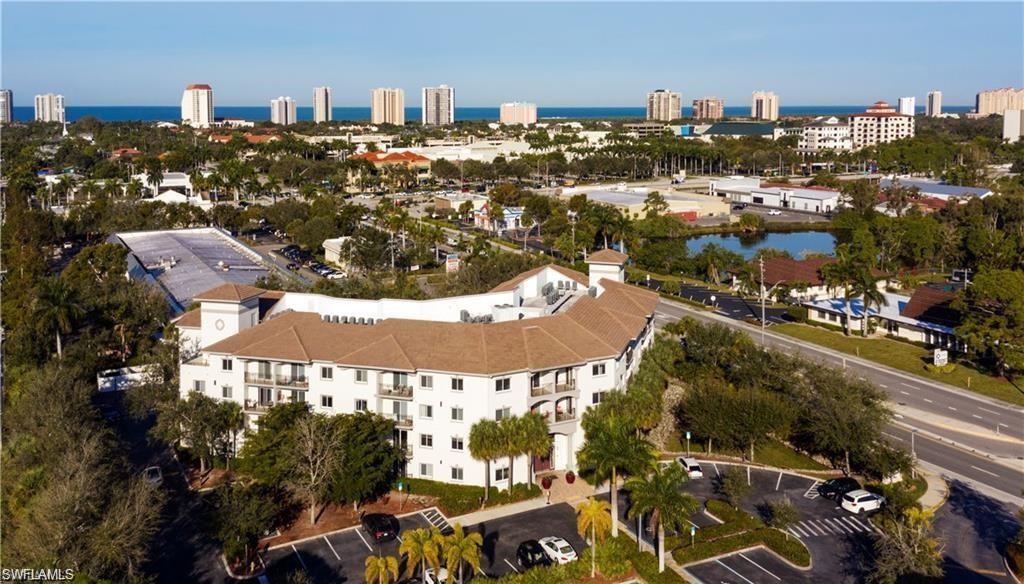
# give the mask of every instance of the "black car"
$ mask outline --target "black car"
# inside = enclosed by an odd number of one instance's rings
[[[375,541],[379,543],[396,539],[400,529],[398,521],[395,516],[389,514],[375,513],[361,515],[361,523],[363,528]]]
[[[551,561],[537,540],[527,540],[519,544],[516,553],[517,563],[522,567],[527,569],[539,566],[547,566],[551,565]]]
[[[850,477],[839,477],[841,478],[830,479],[818,486],[817,490],[820,495],[824,497],[838,500],[847,493],[862,488],[858,481]]]
[[[742,210],[746,208],[748,206],[744,203],[737,203],[739,204],[734,204],[732,207],[733,210]]]

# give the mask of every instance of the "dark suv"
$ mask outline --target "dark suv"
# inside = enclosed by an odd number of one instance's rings
[[[516,553],[516,558],[519,565],[524,568],[527,569],[537,566],[547,566],[551,565],[551,561],[537,540],[526,540],[519,544]]]
[[[361,521],[363,529],[378,543],[389,541],[396,539],[400,529],[398,520],[393,515],[378,513],[362,514]]]
[[[818,486],[817,491],[823,497],[838,500],[847,493],[862,488],[858,481],[850,477],[841,477],[828,480]]]

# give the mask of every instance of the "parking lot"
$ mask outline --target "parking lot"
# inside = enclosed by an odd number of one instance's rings
[[[718,314],[737,320],[752,318],[760,320],[761,315],[761,307],[756,299],[751,300],[745,299],[739,296],[707,288],[703,286],[685,283],[679,283],[678,288],[678,296],[709,305],[714,305]],[[780,308],[765,307],[765,320],[769,325],[785,322],[786,309]],[[666,292],[673,293],[673,290],[665,289]]]
[[[372,554],[390,555],[397,557],[402,535],[408,531],[433,525],[444,530],[451,529],[448,521],[433,508],[399,517],[400,532],[398,539],[381,544],[375,544],[360,527],[352,528],[277,548],[267,553],[268,577],[271,582],[283,582],[291,572],[304,571],[314,583],[340,582],[363,583],[365,558]],[[563,537],[581,554],[586,545],[576,531],[575,511],[568,504],[559,504],[514,515],[465,526],[466,531],[480,533],[483,539],[481,569],[487,576],[497,576],[521,570],[516,561],[516,549],[521,541],[551,536]],[[399,568],[404,570],[404,562]]]

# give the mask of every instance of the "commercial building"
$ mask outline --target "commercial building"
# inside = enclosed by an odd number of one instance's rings
[[[1004,140],[1010,143],[1015,143],[1019,141],[1024,133],[1024,110],[1020,109],[1005,109],[1003,115],[1003,131],[1002,136]]]
[[[942,114],[942,92],[938,90],[934,90],[927,94],[926,111],[926,116],[931,117],[940,117]]]
[[[405,124],[405,113],[404,90],[396,88],[377,88],[372,90],[371,97],[371,124],[390,124],[400,126]]]
[[[183,93],[181,107],[182,123],[197,128],[209,128],[214,120],[214,97],[212,87],[206,84],[193,84],[186,87]]]
[[[900,114],[885,101],[877,101],[862,114],[854,114],[850,119],[852,147],[856,149],[897,140],[914,136],[915,128],[914,117]],[[929,104],[931,95],[929,93]]]
[[[454,121],[454,89],[446,85],[441,85],[437,87],[423,87],[422,92],[422,124],[434,126],[451,125]]]
[[[10,123],[14,120],[13,115],[13,94],[11,90],[7,89],[0,89],[0,124],[5,124]]]
[[[820,117],[803,126],[797,148],[803,152],[842,151],[848,151],[852,149],[852,142],[849,125],[835,117]]]
[[[628,217],[641,217],[645,215],[646,200],[650,190],[642,187],[630,188],[624,183],[611,188],[565,188],[559,194],[560,198],[567,201],[578,194],[584,194],[589,202],[613,206]],[[728,217],[730,210],[729,204],[720,199],[703,195],[661,191],[668,208],[668,214],[676,216],[683,220],[694,220],[704,217]]]
[[[912,116],[916,115],[916,97],[911,96],[909,97],[900,97],[898,101],[898,110],[901,115],[905,115]]]
[[[537,107],[535,103],[519,102],[509,102],[500,104],[499,117],[499,123],[507,125],[531,125],[537,123]]]
[[[655,136],[665,134],[668,129],[667,125],[661,122],[653,121],[647,121],[649,122],[629,123],[623,124],[623,129],[626,133],[636,137],[644,137]]]
[[[994,115],[1005,115],[1006,110],[1024,110],[1024,88],[1017,89],[1009,87],[992,90],[987,90],[980,92],[976,95],[976,102],[975,113],[980,116]]]
[[[392,166],[403,166],[409,168],[416,177],[417,182],[423,182],[430,179],[431,160],[416,153],[405,151],[401,152],[397,151],[382,152],[377,151],[354,154],[348,158],[352,160],[366,160],[379,171]]]
[[[433,196],[433,204],[438,211],[459,211],[463,204],[468,203],[473,211],[481,210],[489,200],[487,196],[474,193],[465,193],[458,192]]]
[[[681,117],[681,94],[663,89],[659,89],[647,94],[646,111],[646,119],[648,120],[668,122]]]
[[[895,184],[908,188],[916,189],[921,197],[938,199],[944,201],[953,200],[964,200],[972,198],[983,198],[993,194],[990,189],[982,187],[974,187],[951,185],[938,181],[907,178],[882,178],[879,184],[879,188],[884,190]]]
[[[333,100],[331,87],[325,86],[314,88],[313,105],[313,119],[314,123],[321,123],[333,120]]]
[[[407,476],[463,484],[508,487],[510,475],[525,479],[531,464],[538,470],[576,470],[577,452],[585,439],[580,423],[583,412],[612,391],[624,390],[653,338],[657,294],[624,284],[625,255],[604,249],[588,258],[589,275],[550,264],[524,273],[483,294],[428,300],[361,300],[302,293],[268,291],[244,285],[224,285],[199,294],[200,310],[190,312],[175,322],[183,337],[201,350],[180,366],[180,391],[183,398],[196,391],[213,398],[238,403],[244,412],[246,432],[276,404],[300,402],[323,414],[373,412],[394,421],[393,441],[407,451]],[[487,463],[469,455],[469,429],[480,420],[499,420],[532,412],[546,419],[554,446],[531,461],[523,457],[505,458]]]
[[[289,125],[294,124],[297,120],[297,110],[295,100],[290,97],[279,97],[271,100],[270,106],[271,112],[271,122],[280,125]]]
[[[678,135],[685,138],[694,138],[709,142],[716,137],[722,137],[739,138],[749,136],[756,136],[771,140],[777,139],[777,134],[782,130],[771,123],[755,122],[736,122],[726,121],[692,126],[686,125],[678,127]]]
[[[781,183],[762,183],[758,177],[733,176],[713,181],[709,183],[709,195],[725,198],[735,203],[744,203],[811,213],[826,214],[836,210],[839,206],[840,191],[820,186],[806,187]]]
[[[471,160],[492,163],[498,156],[510,161],[530,152],[530,146],[528,142],[520,140],[488,139],[482,139],[451,141],[444,141],[440,143],[427,142],[425,146],[391,149],[396,152],[412,152],[426,157],[432,160],[444,159],[450,161],[462,161]]]
[[[46,94],[36,95],[34,99],[34,120],[44,122],[56,122],[63,123],[66,121],[64,96],[58,94],[48,93]]]
[[[779,100],[777,95],[773,92],[755,91],[752,95],[751,117],[756,120],[776,121],[779,117]]]
[[[129,277],[149,283],[163,293],[175,314],[183,313],[200,293],[223,284],[250,285],[269,272],[260,255],[218,227],[115,233],[108,238],[108,243],[115,243],[127,248],[127,273]]]
[[[718,120],[724,118],[724,101],[716,97],[705,97],[693,100],[693,118],[700,120]]]

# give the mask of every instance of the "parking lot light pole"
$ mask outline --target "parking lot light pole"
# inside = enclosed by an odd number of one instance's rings
[[[760,272],[759,289],[761,297],[761,345],[764,346],[765,340],[765,296],[764,273],[764,268],[763,253],[759,259],[759,268]]]

